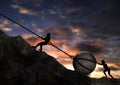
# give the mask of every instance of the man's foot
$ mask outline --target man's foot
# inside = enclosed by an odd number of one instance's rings
[[[35,46],[31,46],[35,49],[37,48]]]
[[[39,49],[40,52],[42,52],[42,49]]]

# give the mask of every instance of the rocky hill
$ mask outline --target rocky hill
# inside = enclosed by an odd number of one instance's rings
[[[2,31],[0,29],[0,85],[90,85],[90,81],[88,77],[87,76],[71,70],[66,69],[66,68],[62,65],[53,57],[48,55],[47,53],[43,52],[39,52],[37,51],[31,46],[26,42],[25,41],[21,36],[11,37],[6,34]]]

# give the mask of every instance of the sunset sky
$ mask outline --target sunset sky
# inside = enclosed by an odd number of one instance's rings
[[[23,25],[24,26],[28,28],[32,31],[38,34],[44,38],[49,31],[51,34],[51,42],[69,54],[74,56],[78,53],[84,51],[88,51],[94,54],[95,58],[96,58],[97,62],[101,62],[102,58],[103,59],[107,62],[109,67],[111,68],[113,77],[118,78],[120,78],[120,9],[119,0],[0,0],[0,13],[2,13]],[[23,29],[17,25],[4,18],[0,16],[0,29],[7,33],[8,35],[12,36],[16,36],[21,35],[29,44],[33,46],[42,41],[41,39],[27,31]],[[49,45],[45,45],[43,50],[48,54],[53,56],[54,57],[62,64],[69,69],[70,69],[74,70],[72,66],[72,60],[66,55],[55,48]],[[92,77],[99,78],[105,76],[102,72],[103,70],[102,66],[98,65],[97,65],[96,69],[89,75]]]

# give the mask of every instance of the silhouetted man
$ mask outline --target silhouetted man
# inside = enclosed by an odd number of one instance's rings
[[[111,74],[110,73],[110,69],[106,63],[105,64],[105,60],[102,60],[101,63],[98,64],[103,65],[104,69],[103,72],[107,78],[106,72],[107,70],[109,75],[112,79],[113,78]]]
[[[35,47],[34,45],[35,50],[39,45],[40,47],[39,51],[42,51],[42,47],[43,45],[47,45],[50,41],[50,33],[47,33],[47,35],[44,39],[43,37],[44,42],[42,42],[38,43]]]

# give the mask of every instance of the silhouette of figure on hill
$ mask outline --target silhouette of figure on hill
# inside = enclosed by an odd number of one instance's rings
[[[47,35],[44,39],[43,37],[44,42],[42,42],[38,43],[35,47],[34,45],[35,50],[39,45],[40,47],[39,51],[42,51],[42,47],[43,45],[47,45],[50,41],[50,33],[47,33]]]
[[[105,60],[102,60],[101,63],[97,63],[100,65],[103,65],[104,69],[103,72],[107,78],[106,71],[107,71],[110,77],[113,78],[113,77],[110,73],[110,69],[106,63],[105,64]]]

